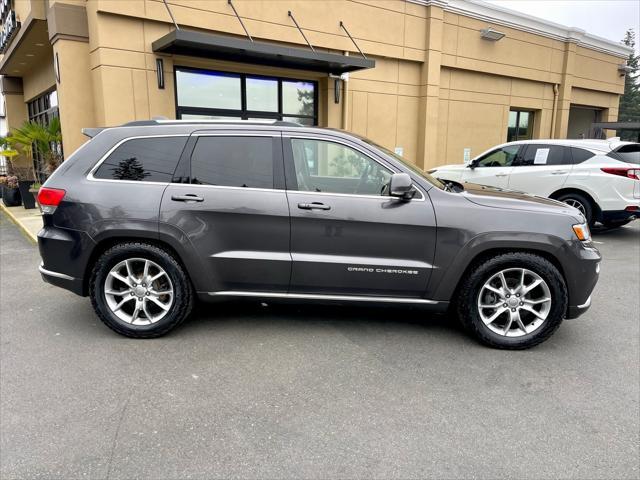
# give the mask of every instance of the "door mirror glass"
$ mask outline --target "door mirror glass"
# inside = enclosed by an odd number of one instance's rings
[[[407,200],[412,199],[416,192],[413,187],[411,177],[406,173],[396,173],[391,176],[389,187],[389,195]]]

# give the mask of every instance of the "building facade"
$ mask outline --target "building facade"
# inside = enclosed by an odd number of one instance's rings
[[[9,128],[29,119],[43,121],[56,114],[61,119],[64,152],[67,156],[85,141],[81,128],[113,125],[160,116],[170,118],[204,118],[279,119],[348,130],[368,137],[426,169],[443,163],[458,163],[498,143],[521,138],[557,138],[588,136],[592,122],[617,120],[619,98],[624,88],[624,62],[630,50],[613,41],[474,0],[232,0],[37,0],[1,0],[0,72]]]

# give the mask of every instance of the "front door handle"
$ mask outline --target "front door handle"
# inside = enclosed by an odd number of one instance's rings
[[[299,203],[298,206],[299,209],[312,210],[329,210],[332,208],[329,206],[319,202],[313,202],[311,203]]]
[[[196,195],[194,194],[187,194],[183,195],[173,195],[171,196],[171,200],[175,201],[190,202],[190,201],[197,202],[203,202],[204,198]]]
[[[550,173],[553,175],[561,175],[568,174],[568,171],[567,171],[561,170],[563,171],[554,171]]]
[[[507,173],[498,173],[500,174],[495,174],[496,177],[504,177],[508,175]]]

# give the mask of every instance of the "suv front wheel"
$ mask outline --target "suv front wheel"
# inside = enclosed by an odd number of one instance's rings
[[[90,295],[93,307],[101,320],[111,329],[125,336],[136,338],[154,338],[165,334],[182,322],[191,312],[193,301],[191,284],[179,262],[168,252],[156,246],[137,242],[115,245],[100,256],[94,268],[90,282]]]
[[[458,299],[458,315],[463,325],[482,342],[495,348],[512,349],[525,349],[536,345],[548,339],[560,325],[565,315],[568,299],[566,285],[562,276],[556,267],[546,259],[534,254],[519,252],[500,254],[475,266],[462,284]]]

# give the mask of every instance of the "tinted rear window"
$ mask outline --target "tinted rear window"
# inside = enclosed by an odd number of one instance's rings
[[[581,148],[571,147],[571,152],[573,159],[573,164],[577,164],[581,163],[596,155],[592,152]]]
[[[94,174],[94,178],[118,180],[163,182],[170,182],[178,163],[181,154],[188,137],[154,137],[156,138],[133,139],[125,142],[115,149],[101,165]]]
[[[273,153],[273,141],[271,137],[233,137],[213,136],[199,138],[192,154],[191,161],[191,182],[198,184],[241,187],[264,188],[274,188]]]
[[[611,152],[613,157],[628,163],[640,164],[640,144],[630,144],[626,145],[623,145],[613,152]]]
[[[571,162],[568,150],[566,147],[555,145],[531,144],[526,147],[523,157],[519,160],[518,165],[527,166],[535,165],[536,166],[553,165],[570,164]]]

